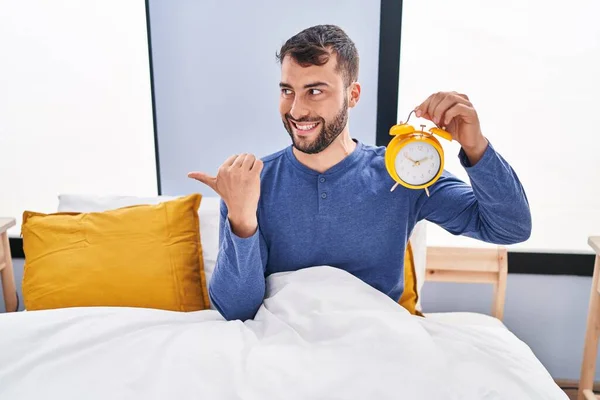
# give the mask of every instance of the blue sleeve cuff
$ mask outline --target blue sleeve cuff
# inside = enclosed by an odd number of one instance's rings
[[[479,161],[473,166],[467,156],[463,148],[461,146],[458,156],[459,160],[461,164],[466,170],[468,173],[475,172],[481,170],[485,170],[494,159],[496,156],[496,152],[492,145],[488,139],[488,145],[483,155]]]
[[[250,237],[244,238],[237,236],[233,231],[230,222],[228,218],[226,218],[226,230],[231,242],[236,250],[237,251],[247,252],[254,246],[255,246],[258,239],[259,231],[258,226],[256,230]]]

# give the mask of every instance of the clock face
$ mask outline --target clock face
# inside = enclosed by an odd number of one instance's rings
[[[440,166],[440,156],[436,149],[430,144],[423,142],[418,141],[410,143],[403,147],[396,157],[395,162],[396,172],[401,180],[409,184],[417,186],[425,184],[432,180],[438,173]]]

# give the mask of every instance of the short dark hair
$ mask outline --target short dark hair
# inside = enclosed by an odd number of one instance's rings
[[[329,61],[330,54],[337,54],[337,64],[336,69],[342,72],[347,87],[358,79],[359,63],[359,58],[357,50],[354,43],[342,29],[335,25],[315,25],[300,32],[288,39],[277,53],[277,58],[280,64],[284,61],[285,56],[289,55],[298,63],[303,66],[314,65],[323,65]]]

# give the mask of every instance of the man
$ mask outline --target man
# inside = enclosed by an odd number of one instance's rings
[[[429,188],[430,197],[422,190],[412,190],[400,186],[390,192],[394,183],[384,165],[385,147],[376,147],[351,139],[348,123],[348,110],[358,103],[361,91],[358,81],[359,59],[354,43],[338,26],[324,25],[309,28],[288,39],[278,54],[281,65],[280,112],[284,126],[291,138],[292,145],[261,160],[250,154],[233,155],[225,161],[215,177],[197,171],[188,175],[209,186],[221,196],[220,250],[209,290],[211,301],[227,320],[253,318],[262,303],[265,293],[265,275],[320,265],[331,265],[345,270],[398,301],[403,291],[403,262],[407,241],[416,223],[425,218],[451,232],[498,244],[509,244],[526,240],[530,235],[531,219],[527,197],[513,169],[493,148],[481,131],[476,111],[466,95],[454,93],[436,93],[416,107],[416,115],[432,121],[446,129],[461,146],[459,157],[471,180],[472,187],[445,171],[438,181]]]

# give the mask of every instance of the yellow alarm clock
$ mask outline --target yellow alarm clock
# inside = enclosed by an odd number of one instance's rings
[[[425,131],[425,125],[421,125],[421,131],[407,124],[413,111],[409,115],[406,122],[395,125],[390,129],[390,135],[394,137],[387,146],[385,154],[385,163],[387,171],[396,183],[391,189],[392,192],[399,184],[410,189],[424,189],[429,197],[428,187],[434,184],[442,174],[444,166],[444,152],[440,143],[434,135],[439,136],[449,141],[453,141],[451,134],[442,129],[435,127]]]

